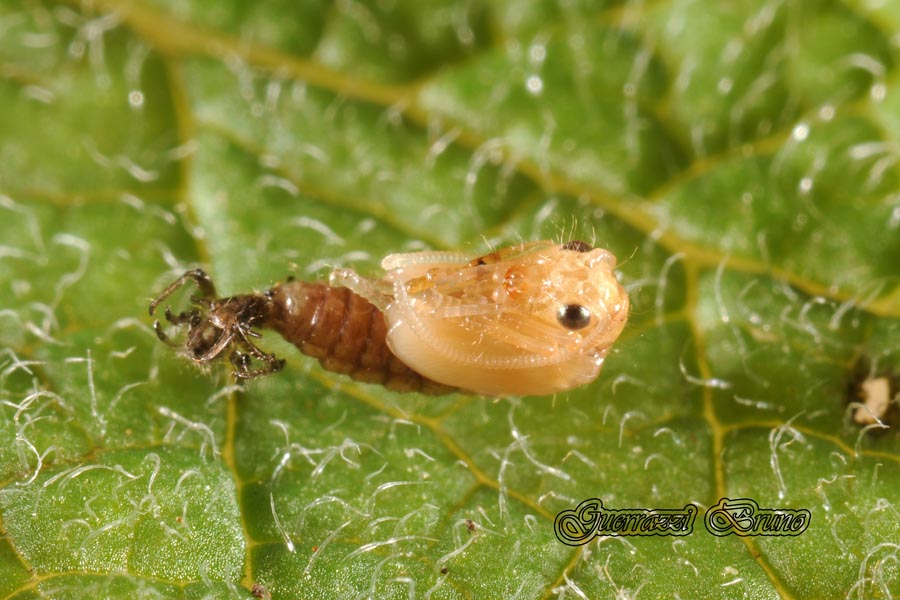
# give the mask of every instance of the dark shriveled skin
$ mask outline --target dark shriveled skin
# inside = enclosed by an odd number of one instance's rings
[[[285,362],[259,349],[251,339],[261,337],[254,329],[271,329],[296,346],[302,353],[318,359],[326,370],[348,375],[358,381],[380,384],[395,391],[414,391],[435,395],[448,394],[456,389],[431,380],[414,371],[395,356],[387,345],[387,326],[382,312],[367,300],[347,288],[297,281],[279,283],[266,292],[219,298],[211,280],[204,271],[198,269],[185,273],[150,304],[150,315],[154,313],[160,302],[188,281],[195,281],[202,296],[191,296],[194,309],[175,315],[167,308],[164,313],[167,320],[177,326],[187,325],[188,329],[183,346],[189,358],[199,364],[208,364],[229,351],[235,376],[240,379],[251,379],[281,370]],[[175,346],[157,320],[153,325],[160,340]],[[254,359],[263,366],[253,368]]]

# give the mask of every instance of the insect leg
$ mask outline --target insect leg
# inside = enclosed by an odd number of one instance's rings
[[[159,340],[163,342],[172,347],[177,347],[178,345],[172,341],[164,331],[163,332],[162,326],[158,320],[155,320],[153,327],[155,332]]]
[[[389,270],[421,265],[433,265],[437,266],[444,265],[464,265],[470,262],[474,257],[472,253],[448,251],[424,251],[420,252],[400,253],[391,254],[383,259],[381,265],[383,269]]]
[[[205,297],[216,297],[216,292],[215,287],[210,277],[201,269],[195,269],[185,273],[170,285],[157,297],[149,304],[149,315],[153,315],[158,305],[165,299],[190,280],[194,281],[201,293]]]
[[[234,374],[238,379],[249,379],[270,374],[281,370],[285,366],[285,361],[277,359],[271,354],[265,354],[261,359],[266,365],[255,369],[250,369],[251,361],[251,355],[237,350],[236,350],[230,355],[231,362],[235,369]],[[245,349],[252,352],[249,347]]]
[[[167,321],[175,326],[187,323],[194,325],[198,324],[200,317],[200,313],[195,310],[188,312],[181,312],[176,317],[172,312],[169,306],[165,310],[164,315]]]
[[[237,339],[237,343],[251,356],[270,365],[279,362],[283,365],[284,361],[277,359],[273,353],[266,353],[261,350],[247,338],[248,334],[254,337],[261,337],[259,334],[251,330],[237,329],[235,333]]]
[[[230,332],[224,332],[210,349],[201,356],[191,356],[190,359],[199,364],[202,364],[210,362],[219,356],[234,340],[234,335]]]
[[[380,310],[384,311],[392,299],[391,293],[392,286],[383,280],[375,280],[361,276],[351,269],[341,268],[332,271],[329,277],[329,284],[334,287],[346,287],[356,294],[366,299]]]
[[[197,311],[183,312],[176,316],[172,312],[170,307],[166,307],[164,315],[167,321],[172,324],[177,326],[186,323],[194,324],[195,320],[199,319],[199,314]],[[177,347],[178,345],[174,343],[164,331],[159,320],[154,320],[153,327],[158,339],[170,346]]]
[[[250,372],[251,357],[247,354],[236,350],[234,350],[230,356],[230,360],[235,370],[235,375],[239,378],[244,378],[242,374]]]
[[[268,364],[267,366],[254,369],[248,369],[236,368],[233,372],[238,379],[252,379],[258,377],[265,376],[279,371],[285,366],[285,361],[279,360]]]

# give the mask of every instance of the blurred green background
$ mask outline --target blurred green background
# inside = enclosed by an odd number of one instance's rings
[[[274,0],[266,2],[1,0],[0,10],[0,598],[248,598],[253,588],[274,598],[885,598],[900,595],[900,442],[893,427],[862,429],[850,419],[853,378],[900,371],[900,3],[871,0],[555,1]],[[401,395],[329,373],[270,334],[261,345],[289,359],[283,373],[237,388],[224,367],[198,370],[155,340],[147,301],[188,267],[204,266],[225,294],[265,288],[288,275],[321,280],[337,265],[375,276],[384,254],[423,249],[485,251],[491,246],[540,238],[585,239],[615,252],[633,307],[629,324],[595,384],[557,397],[507,398]],[[701,517],[687,538],[603,538],[574,549],[553,536],[553,516],[592,496],[611,508],[678,508],[696,502]],[[808,508],[812,524],[801,537],[717,538],[702,529],[702,511],[724,497],[753,497],[762,507]]]

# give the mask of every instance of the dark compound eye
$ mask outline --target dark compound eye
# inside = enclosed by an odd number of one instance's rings
[[[580,252],[590,252],[594,248],[585,242],[578,240],[573,240],[562,245],[562,250],[568,250]]]
[[[591,313],[586,307],[578,304],[567,304],[560,307],[557,314],[558,322],[567,329],[572,330],[577,330],[582,329],[590,323]]]

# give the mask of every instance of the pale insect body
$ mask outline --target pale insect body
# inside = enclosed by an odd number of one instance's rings
[[[364,381],[381,383],[393,389],[439,394],[458,389],[494,396],[556,393],[588,383],[596,377],[610,348],[624,327],[629,307],[627,295],[615,276],[615,256],[577,241],[561,244],[543,241],[513,246],[482,256],[450,252],[423,252],[390,255],[381,262],[386,274],[380,279],[366,278],[344,268],[332,273],[332,288],[319,283],[284,282],[265,292],[197,302],[205,310],[166,316],[174,325],[189,324],[186,349],[194,362],[208,363],[233,346],[232,361],[238,378],[251,378],[279,370],[284,363],[256,348],[247,336],[257,336],[250,327],[272,328],[305,353],[318,358],[324,367]],[[197,282],[205,296],[216,295],[207,275],[197,270],[184,275],[151,304],[151,315],[157,304],[188,278]],[[253,359],[264,364],[261,368],[250,368]],[[165,342],[167,338],[157,323],[157,332]]]
[[[336,271],[332,282],[341,282],[382,307],[388,324],[387,345],[405,364],[434,380],[486,395],[550,394],[581,386],[595,379],[613,342],[617,339],[626,322],[629,305],[627,294],[615,276],[615,256],[603,249],[594,249],[582,242],[558,243],[539,241],[506,248],[481,257],[439,252],[425,252],[387,256],[381,263],[386,272],[382,281],[365,280],[348,271]]]

